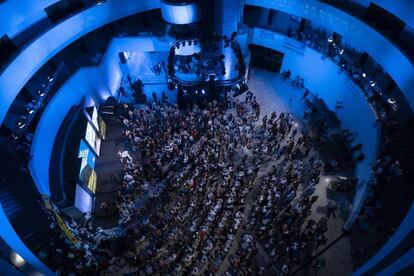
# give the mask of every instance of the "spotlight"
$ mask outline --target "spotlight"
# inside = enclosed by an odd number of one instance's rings
[[[39,89],[37,92],[40,97],[43,97],[45,94],[45,92]]]
[[[14,265],[19,268],[23,267],[26,263],[26,262],[20,255],[16,253],[12,253],[11,260]]]
[[[340,49],[339,52],[340,56],[341,55],[344,53],[344,49]]]
[[[328,183],[330,183],[331,179],[328,177],[326,177],[325,181]]]
[[[48,76],[47,78],[49,82],[51,82],[55,79],[52,77],[51,77]]]
[[[333,37],[328,37],[328,42],[331,43],[333,42]]]
[[[367,74],[366,76],[366,73],[362,73],[362,77],[365,78],[366,78]]]
[[[389,101],[387,102],[393,105],[396,104],[396,100],[394,98],[390,98],[386,101]]]
[[[370,86],[373,87],[376,85],[375,81],[370,81]]]
[[[298,123],[296,121],[294,124],[295,127],[298,127]]]
[[[203,88],[202,91],[201,91],[203,95],[205,94],[205,90]]]
[[[20,129],[24,127],[26,124],[24,122],[20,121],[19,120],[18,124],[17,124]]]
[[[197,91],[196,89],[195,94],[198,95],[198,90]]]

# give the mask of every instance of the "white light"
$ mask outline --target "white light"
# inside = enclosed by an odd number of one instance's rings
[[[365,78],[367,76],[366,73],[362,73],[362,77]]]
[[[373,87],[376,85],[375,81],[370,81],[370,86]]]
[[[202,94],[205,94],[205,90],[203,88],[202,90]]]
[[[13,264],[17,267],[23,267],[26,263],[26,262],[20,255],[16,253],[12,253],[11,260]]]
[[[391,104],[396,104],[396,100],[394,98],[390,98],[389,100],[388,98],[388,102]]]
[[[333,42],[333,37],[328,37],[328,42],[331,43]]]
[[[51,77],[48,76],[47,78],[49,82],[51,82],[55,79],[52,77]]]
[[[340,56],[341,55],[344,53],[344,49],[340,49],[339,52]]]
[[[329,177],[326,177],[325,181],[328,183],[331,181]]]

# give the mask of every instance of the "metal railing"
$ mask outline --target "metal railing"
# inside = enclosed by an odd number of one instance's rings
[[[213,81],[216,86],[226,86],[238,83],[244,79],[246,72],[246,65],[245,65],[241,48],[237,40],[233,39],[229,39],[223,36],[210,36],[208,37],[203,37],[195,39],[199,44],[201,40],[202,41],[223,40],[228,40],[229,46],[230,48],[231,46],[239,63],[240,67],[237,77],[230,79]],[[203,84],[209,82],[204,80],[199,80],[189,81],[183,80],[177,77],[175,73],[174,63],[175,59],[175,51],[180,43],[185,42],[189,40],[177,40],[171,44],[168,59],[168,72],[169,82],[180,84],[186,86],[199,86]]]

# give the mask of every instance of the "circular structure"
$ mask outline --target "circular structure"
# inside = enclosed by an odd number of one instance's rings
[[[30,3],[3,1],[0,5],[1,24],[0,29],[0,229],[1,273],[8,275],[121,275],[412,275],[413,231],[414,122],[412,89],[414,82],[413,48],[409,41],[414,24],[408,12],[413,8],[411,3],[378,1],[341,4],[294,0],[289,2],[253,0],[175,1],[63,1],[49,0]]]

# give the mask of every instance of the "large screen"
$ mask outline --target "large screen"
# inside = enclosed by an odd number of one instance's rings
[[[81,185],[77,184],[76,186],[75,201],[75,207],[79,209],[82,213],[88,212],[92,212],[93,210],[94,199],[92,195],[85,190]]]
[[[91,116],[92,123],[96,128],[97,129],[99,130],[98,115],[98,113],[96,107],[93,107],[92,118]]]
[[[87,122],[87,126],[86,130],[85,139],[89,145],[94,151],[98,156],[100,151],[101,140],[97,134],[95,130],[92,126],[90,122]]]
[[[106,128],[106,124],[105,123],[99,114],[97,108],[94,106],[86,109],[91,119],[91,123],[100,134],[103,139],[105,139]]]
[[[79,151],[78,158],[82,158],[81,162],[81,166],[80,171],[82,171],[88,164],[93,170],[95,167],[95,162],[96,158],[94,153],[90,151],[88,146],[87,145],[84,141],[85,140],[81,140],[79,148]]]
[[[89,148],[83,140],[82,140],[80,144],[78,157],[82,159],[80,168],[79,177],[80,183],[81,183],[87,187],[91,192],[95,193],[96,191],[96,184],[97,178],[95,170],[94,172],[95,164],[95,159],[96,159],[95,155],[91,150],[90,152]]]

